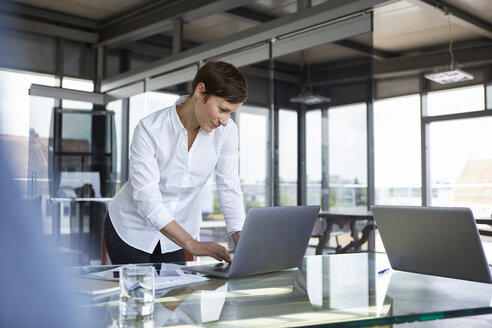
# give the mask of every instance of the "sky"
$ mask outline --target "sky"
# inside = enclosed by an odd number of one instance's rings
[[[420,98],[417,94],[409,96],[377,101],[374,106],[374,115],[375,171],[376,187],[420,187],[421,183],[420,155]]]

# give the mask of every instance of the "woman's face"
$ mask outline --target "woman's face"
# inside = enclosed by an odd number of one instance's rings
[[[205,96],[200,92],[196,93],[197,99],[195,106],[195,114],[200,125],[208,134],[221,125],[226,126],[230,115],[238,110],[242,103],[235,104],[231,103],[220,97],[209,95],[206,102],[204,102]],[[200,84],[196,87],[198,88]]]

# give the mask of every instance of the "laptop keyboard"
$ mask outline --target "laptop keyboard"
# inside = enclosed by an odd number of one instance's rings
[[[225,265],[224,264],[220,264],[216,266],[212,269],[215,271],[220,272],[228,272],[230,267],[230,265],[229,264]]]

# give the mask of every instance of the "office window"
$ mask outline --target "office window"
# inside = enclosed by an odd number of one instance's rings
[[[321,110],[311,110],[306,113],[306,175],[307,187],[306,185],[307,201],[307,205],[321,205],[321,199],[322,195],[321,191],[322,187],[321,183],[322,173],[321,163],[322,140],[321,125],[322,119]]]
[[[266,206],[266,192],[267,148],[267,137],[268,109],[257,107],[243,105],[236,115],[239,129],[240,165],[240,175],[246,212],[251,207]]]
[[[31,84],[38,84],[50,86],[55,86],[56,81],[54,76],[23,72],[6,71],[0,70],[0,134],[4,135],[29,136],[29,119],[31,106],[36,105],[39,101],[41,106],[47,104],[53,105],[53,100],[41,97],[35,97],[36,101],[32,104],[31,99],[28,93]]]
[[[235,121],[238,127],[239,137],[240,159],[239,165],[241,185],[243,191],[245,208],[247,210],[252,207],[265,206],[266,161],[266,139],[268,111],[267,109],[243,105],[234,116]],[[210,177],[200,193],[203,223],[200,232],[200,240],[205,241],[215,241],[223,244],[227,247],[231,246],[232,239],[228,237],[224,226],[223,217],[217,195],[216,176],[214,172]]]
[[[25,197],[29,199],[33,199],[41,197],[42,224],[44,234],[50,234],[52,230],[52,208],[53,204],[50,200],[50,177],[48,172],[49,152],[49,145],[52,141],[50,134],[51,122],[53,113],[54,99],[44,97],[30,96],[30,105],[29,116],[25,124],[28,124],[29,136],[25,138],[27,146],[26,150],[12,152],[12,159],[17,158],[22,158],[26,161],[23,164],[25,168],[24,175],[20,178],[26,181],[25,190]]]
[[[428,102],[428,111],[427,115],[430,116],[440,115],[483,110],[485,106],[485,93],[483,85],[477,85],[475,86],[465,87],[433,92],[429,92],[427,100]]]
[[[9,152],[8,161],[12,169],[13,179],[25,197],[29,197],[28,192],[28,185],[33,177],[28,173],[29,144],[30,135],[37,138],[40,142],[39,144],[47,144],[49,132],[49,120],[54,103],[53,99],[29,96],[28,91],[32,83],[50,86],[55,86],[56,81],[54,76],[23,72],[19,72],[0,70],[0,136]],[[30,120],[38,122],[36,126],[30,126]],[[42,119],[47,116],[48,118],[47,123]],[[47,112],[43,111],[45,108]]]
[[[94,90],[94,84],[91,80],[87,80],[74,78],[70,78],[64,77],[62,80],[62,87],[68,89],[91,92],[95,91]],[[62,100],[62,108],[84,110],[82,109],[93,110],[93,104],[87,102],[68,100]]]
[[[122,144],[121,140],[122,136],[121,130],[122,126],[122,117],[123,113],[122,108],[122,100],[118,100],[110,102],[106,105],[106,109],[115,112],[114,116],[116,137],[116,150],[117,154],[116,161],[116,191],[118,191],[121,186],[121,162],[122,164],[121,151]],[[127,160],[129,159],[124,159]]]
[[[367,144],[366,103],[361,103],[328,108],[328,122],[329,174],[330,198],[330,208],[342,209],[346,208],[367,207]]]
[[[420,139],[420,95],[411,95],[380,100],[374,103],[374,140],[375,156],[375,203],[389,205],[421,205],[421,162]]]
[[[279,199],[280,205],[286,206],[297,205],[297,118],[298,116],[296,111],[288,110],[280,110],[279,113],[279,193],[280,191]]]
[[[492,210],[492,149],[489,143],[492,138],[492,117],[465,119],[431,123],[429,131],[430,168],[431,186],[431,205],[438,206],[463,206],[472,208],[475,217],[490,217]]]
[[[156,111],[173,105],[178,100],[179,96],[174,94],[158,92],[147,92],[142,94],[137,95],[130,98],[129,125],[129,146],[131,146],[131,142],[133,137],[133,132],[139,121],[143,118]]]

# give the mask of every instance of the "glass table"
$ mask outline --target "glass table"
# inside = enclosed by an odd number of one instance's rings
[[[492,285],[461,280],[390,270],[384,270],[389,267],[386,255],[381,253],[352,253],[318,256],[306,256],[300,268],[273,273],[233,279],[212,278],[204,283],[165,290],[157,290],[153,317],[139,322],[136,326],[144,327],[179,326],[233,327],[273,327],[318,326],[357,327],[439,319],[481,314],[492,313]],[[87,317],[91,318],[93,327],[121,327],[127,325],[119,321],[118,294],[87,298],[81,310],[87,312]],[[74,274],[108,269],[112,266],[74,268]]]

